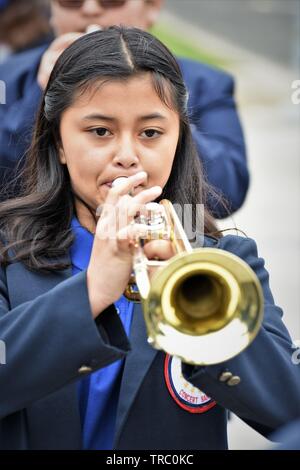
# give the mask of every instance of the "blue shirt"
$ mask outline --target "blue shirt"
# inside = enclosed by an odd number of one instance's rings
[[[102,449],[107,450],[112,449],[115,428],[117,407],[123,368],[124,364],[124,360],[119,360],[110,365],[99,370],[79,382],[79,402],[83,436],[83,449]],[[79,221],[74,217],[72,221],[71,225],[76,237],[70,251],[72,263],[72,271],[73,275],[87,268],[90,259],[94,236],[80,225]],[[123,296],[115,303],[115,305],[127,335],[129,336],[133,310],[133,304]]]

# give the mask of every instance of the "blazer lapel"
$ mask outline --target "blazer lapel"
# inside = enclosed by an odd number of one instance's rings
[[[157,353],[157,351],[148,344],[146,328],[141,304],[136,304],[135,303],[131,328],[130,340],[133,348],[126,358],[124,368],[119,398],[116,423],[116,429],[114,443],[114,447],[115,449],[128,414],[144,378],[148,371]]]

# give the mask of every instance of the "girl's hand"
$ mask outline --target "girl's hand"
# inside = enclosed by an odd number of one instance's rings
[[[146,172],[141,172],[128,178],[117,186],[110,189],[97,225],[92,252],[87,272],[87,282],[90,304],[94,319],[108,306],[120,298],[126,287],[132,270],[133,246],[136,238],[144,234],[146,226],[133,222],[137,212],[146,214],[145,204],[154,200],[161,194],[162,189],[157,186],[141,191],[135,197],[128,194],[147,179]]]

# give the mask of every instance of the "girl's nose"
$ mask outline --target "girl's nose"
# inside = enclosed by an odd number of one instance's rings
[[[121,167],[128,168],[138,168],[139,166],[140,161],[137,155],[137,153],[133,145],[126,139],[126,141],[121,142],[119,148],[114,157],[113,160],[114,165]]]
[[[101,14],[103,11],[104,10],[100,3],[96,0],[85,0],[83,4],[81,9],[82,13],[86,16],[95,16]]]
[[[119,154],[114,157],[114,164],[119,167],[128,168],[137,168],[139,164],[139,162],[138,158],[128,152],[129,153],[122,153],[122,155]]]

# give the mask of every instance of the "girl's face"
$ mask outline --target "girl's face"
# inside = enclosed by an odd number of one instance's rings
[[[105,200],[112,183],[117,177],[133,175],[144,170],[147,174],[147,179],[144,184],[136,188],[134,194],[146,188],[158,185],[164,187],[169,177],[173,162],[179,137],[179,117],[178,113],[163,103],[155,91],[149,74],[145,74],[122,81],[109,81],[84,92],[77,97],[72,105],[62,114],[60,128],[61,141],[60,158],[61,163],[67,165],[74,193],[95,211]],[[77,210],[79,202],[77,199]]]

